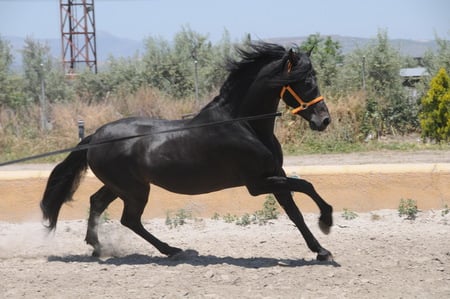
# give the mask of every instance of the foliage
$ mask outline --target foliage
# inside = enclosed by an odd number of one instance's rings
[[[45,75],[49,73],[51,66],[49,54],[50,50],[48,46],[43,44],[28,37],[25,40],[25,45],[22,51],[22,57],[24,65],[24,93],[27,101],[30,102],[38,103],[41,92],[41,82],[45,80]]]
[[[421,99],[422,110],[419,116],[420,118],[420,123],[422,130],[422,138],[429,138],[438,142],[444,141],[446,142],[450,141],[450,78],[444,68],[441,68],[436,76],[430,81],[430,88],[425,96]]]
[[[379,112],[373,115],[379,119],[374,122],[382,122],[382,131],[379,126],[376,131],[380,134],[389,133],[406,133],[415,129],[418,125],[416,116],[418,111],[408,102],[399,74],[401,66],[401,60],[400,55],[397,50],[393,49],[389,44],[386,32],[380,31],[377,37],[377,41],[373,46],[369,47],[366,53],[367,81],[367,90],[370,96],[372,102],[371,104],[376,106],[375,110]],[[367,121],[373,121],[369,117]]]
[[[443,210],[441,212],[441,216],[443,217],[450,213],[450,209],[448,205],[446,204],[445,203]]]
[[[319,84],[322,88],[327,88],[333,86],[338,79],[338,67],[343,61],[343,56],[339,42],[335,41],[334,42],[330,36],[323,38],[318,33],[309,36],[305,42],[300,47],[303,51],[307,52],[311,51],[311,58],[313,62],[315,70],[316,70]]]
[[[443,68],[445,69],[447,73],[450,73],[450,41],[436,36],[435,39],[438,47],[436,51],[432,51],[430,50],[425,53],[423,60],[425,66],[432,75],[437,74],[440,69]]]
[[[126,116],[137,115],[168,118],[179,118],[184,114],[195,112],[215,94],[228,74],[223,62],[235,55],[234,46],[225,30],[222,40],[215,44],[211,43],[206,35],[200,34],[186,26],[170,41],[156,37],[148,38],[143,52],[127,58],[111,57],[101,65],[97,75],[87,70],[68,81],[57,61],[51,56],[47,45],[27,37],[23,51],[23,73],[11,71],[12,60],[11,47],[8,42],[0,37],[0,154],[4,157],[17,157],[72,146],[76,137],[75,124],[78,118],[84,118],[91,131],[105,122]],[[360,151],[385,146],[365,137],[408,133],[419,129],[418,105],[410,100],[403,90],[398,73],[399,66],[414,66],[414,61],[400,56],[397,50],[389,45],[386,32],[381,31],[373,43],[349,53],[342,54],[340,45],[331,38],[313,34],[300,46],[304,50],[310,50],[313,44],[312,58],[322,93],[326,98],[333,120],[326,132],[318,134],[309,130],[306,123],[286,113],[277,120],[276,133],[287,152],[311,153]],[[428,52],[423,62],[431,74],[435,75],[440,68],[448,69],[450,63],[449,42],[436,36],[438,48],[435,52]],[[48,104],[48,118],[54,129],[44,133],[39,131],[39,101],[42,81],[45,88],[45,97]],[[249,41],[248,37],[236,43],[242,47]],[[366,84],[363,90],[363,68]],[[197,77],[198,101],[196,95],[196,73]]]
[[[175,215],[172,216],[172,214],[169,210],[166,214],[166,218],[165,223],[170,229],[186,224],[186,220],[188,219],[192,219],[192,213],[184,209],[180,209],[176,211]]]
[[[246,226],[252,224],[256,224],[263,225],[267,224],[269,220],[277,219],[279,214],[277,202],[273,195],[267,195],[266,199],[263,204],[263,208],[254,212],[253,214],[245,213],[239,217],[235,215],[228,213],[224,216],[223,215],[223,220],[227,223],[233,223],[233,222],[237,225],[242,226]],[[215,213],[212,219],[217,221],[220,217],[218,213]]]
[[[366,107],[362,112],[361,123],[361,132],[363,139],[370,135],[375,138],[390,134],[404,134],[416,131],[420,127],[417,116],[418,112],[418,105],[410,99],[408,94],[402,84],[401,77],[399,76],[400,68],[408,63],[408,59],[401,56],[399,52],[390,45],[386,31],[379,31],[375,41],[346,55],[343,60],[342,67],[338,68],[338,78],[333,89],[337,95],[344,95],[361,90],[365,92],[361,98]]]
[[[225,223],[232,223],[234,222],[239,218],[235,215],[233,215],[229,213],[227,213],[227,214],[223,216],[223,219]]]
[[[343,212],[341,216],[346,220],[352,220],[358,217],[358,214],[355,212],[349,210],[345,208],[344,208]]]
[[[252,219],[251,218],[250,214],[246,213],[244,213],[241,217],[236,220],[235,224],[241,226],[247,226],[251,224],[254,220]]]
[[[144,66],[144,75],[147,83],[167,93],[176,98],[180,98],[193,96],[196,84],[200,95],[207,94],[219,86],[224,80],[226,75],[226,71],[223,66],[223,61],[231,54],[231,48],[228,33],[225,32],[221,44],[214,46],[208,41],[206,36],[193,31],[188,27],[183,27],[181,31],[175,36],[173,45],[164,39],[160,38],[149,37],[146,41],[146,52],[143,58]]]
[[[417,202],[414,200],[410,199],[404,200],[406,199],[401,199],[400,202],[398,209],[399,215],[400,217],[404,216],[408,216],[405,218],[409,220],[413,220],[416,218],[418,211]]]
[[[268,195],[267,194],[266,199],[263,204],[263,209],[261,210],[256,211],[255,214],[260,223],[263,222],[267,222],[268,220],[277,219],[279,214],[277,202],[273,195]]]
[[[279,214],[278,208],[277,206],[277,202],[273,195],[267,195],[266,199],[263,204],[263,209],[255,211],[252,215],[246,213],[236,220],[236,224],[239,225],[244,226],[252,224],[256,224],[263,225],[267,224],[269,220],[277,219]]]
[[[14,90],[15,90],[13,82],[12,74],[10,68],[13,61],[13,56],[11,53],[11,46],[8,41],[4,40],[0,37],[0,105],[15,106],[15,102],[16,102],[14,94]]]
[[[361,124],[361,132],[367,139],[371,139],[371,137],[376,137],[382,135],[383,129],[382,112],[377,102],[373,97],[369,97],[366,102],[366,107]]]

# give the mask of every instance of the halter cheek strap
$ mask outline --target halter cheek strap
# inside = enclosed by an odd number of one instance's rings
[[[323,100],[324,100],[323,96],[320,96],[308,102],[304,102],[301,98],[290,86],[291,85],[285,85],[281,90],[280,95],[280,99],[282,99],[282,101],[285,94],[287,90],[291,95],[299,104],[299,106],[291,111],[292,114],[296,114],[301,111],[306,110],[308,107],[313,105]],[[292,64],[289,60],[288,63],[288,73],[290,73],[292,68]]]
[[[304,102],[298,94],[288,85],[286,85],[281,89],[280,96],[282,100],[287,90],[291,95],[299,104],[299,106],[291,111],[292,114],[296,114],[301,111],[306,110],[308,107],[313,105],[323,100],[324,100],[323,96],[320,96],[308,102]]]

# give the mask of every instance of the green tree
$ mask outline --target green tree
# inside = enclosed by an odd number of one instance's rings
[[[11,106],[12,103],[11,98],[11,94],[12,90],[11,85],[11,72],[10,67],[13,61],[13,57],[11,53],[11,47],[8,41],[5,40],[0,37],[0,105],[4,105]]]
[[[419,126],[417,117],[418,111],[418,105],[413,105],[409,102],[399,74],[401,66],[403,60],[398,51],[390,45],[386,31],[379,31],[376,42],[367,49],[366,54],[366,72],[367,90],[370,96],[377,101],[378,109],[381,113],[382,121],[385,133],[393,133],[397,132],[404,133],[413,130]]]
[[[401,58],[399,52],[390,45],[386,31],[379,31],[378,33],[376,42],[368,48],[368,52],[366,56],[367,68],[367,80],[371,90],[380,98],[384,98],[388,100],[394,97],[399,96],[399,92],[402,87],[401,80],[399,73],[401,66]]]
[[[23,62],[24,80],[24,92],[28,102],[33,102],[38,103],[41,95],[41,84],[43,79],[45,83],[45,76],[50,72],[51,66],[50,50],[48,46],[32,39],[28,36],[25,40],[25,44],[22,53]]]
[[[9,43],[0,37],[0,103],[7,103],[8,91],[7,89],[9,84],[8,81],[10,74],[10,67],[12,63],[13,59],[11,52],[11,48]]]
[[[341,47],[338,41],[333,41],[330,35],[323,39],[318,33],[309,36],[305,42],[300,46],[301,50],[307,52],[312,50],[311,57],[316,71],[320,86],[326,88],[333,86],[337,80],[338,72],[338,67],[343,61],[344,57],[341,50]]]
[[[24,104],[23,86],[23,82],[22,78],[11,70],[11,66],[13,62],[13,56],[11,52],[11,47],[8,41],[5,40],[0,37],[0,106],[5,106],[14,109]]]
[[[123,58],[118,58],[110,57],[107,64],[107,68],[105,71],[106,79],[109,83],[104,85],[107,89],[120,95],[123,96],[134,93],[145,83],[144,72],[144,68],[141,62],[138,54],[136,53],[133,57]]]
[[[437,46],[438,46],[436,51],[432,51],[430,50],[425,53],[424,58],[424,63],[427,68],[432,75],[437,74],[440,68],[444,68],[450,74],[450,41],[448,40],[442,39],[437,36],[435,38]]]
[[[64,72],[62,68],[62,65],[53,58],[50,53],[50,49],[48,45],[27,37],[22,51],[23,65],[23,83],[24,103],[38,103],[40,98],[42,95],[42,84],[44,84],[44,93],[45,98],[48,103],[66,101],[71,99],[74,93],[70,85],[66,83]]]
[[[74,84],[76,92],[79,98],[83,101],[89,104],[103,100],[107,97],[108,93],[112,90],[111,81],[108,76],[108,72],[101,72],[94,74],[91,70],[87,69],[84,72],[79,74],[76,79]]]
[[[338,73],[334,84],[333,89],[337,95],[344,96],[350,93],[362,90],[364,88],[363,83],[363,74],[364,66],[366,58],[365,58],[368,53],[368,48],[359,48],[348,54],[346,54],[343,58],[342,66],[341,64],[337,69]]]
[[[232,46],[227,32],[224,33],[221,43],[215,46],[208,40],[207,36],[198,33],[192,30],[188,27],[183,27],[181,31],[176,34],[172,44],[162,38],[149,37],[145,42],[146,49],[143,57],[144,67],[144,75],[147,83],[176,98],[191,97],[195,94],[197,82],[198,91],[200,96],[204,95],[222,84],[227,74],[223,64],[225,60],[230,54]]]
[[[430,83],[430,88],[425,96],[421,99],[422,109],[420,116],[420,123],[422,130],[422,138],[429,138],[438,142],[445,141],[450,141],[450,80],[449,76],[444,68],[441,68],[435,77],[434,76]]]

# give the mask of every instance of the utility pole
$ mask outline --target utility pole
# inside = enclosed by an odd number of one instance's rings
[[[364,55],[362,58],[362,79],[363,89],[365,92],[366,88],[366,82],[365,75],[366,71],[365,70],[366,58]]]
[[[62,60],[64,69],[67,75],[70,75],[80,71],[83,65],[93,72],[97,74],[97,60],[96,37],[94,6],[94,0],[60,0],[60,16],[61,30],[62,52]]]
[[[193,51],[192,49],[191,55],[194,61],[194,71],[195,87],[195,91],[196,103],[200,102],[199,101],[199,97],[198,78],[198,68],[197,49],[197,45],[195,45]]]
[[[39,72],[41,84],[41,90],[40,103],[41,109],[40,107],[41,117],[41,129],[46,132],[48,125],[46,113],[46,104],[45,93],[44,66],[41,62]]]

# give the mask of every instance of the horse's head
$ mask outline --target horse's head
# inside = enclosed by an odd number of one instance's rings
[[[292,48],[288,53],[287,61],[284,72],[287,72],[287,84],[281,89],[280,97],[287,105],[293,108],[292,113],[301,116],[309,122],[311,129],[321,131],[325,130],[331,121],[329,113],[323,97],[321,95],[317,84],[316,75],[311,63],[309,55],[302,53],[298,53]]]

